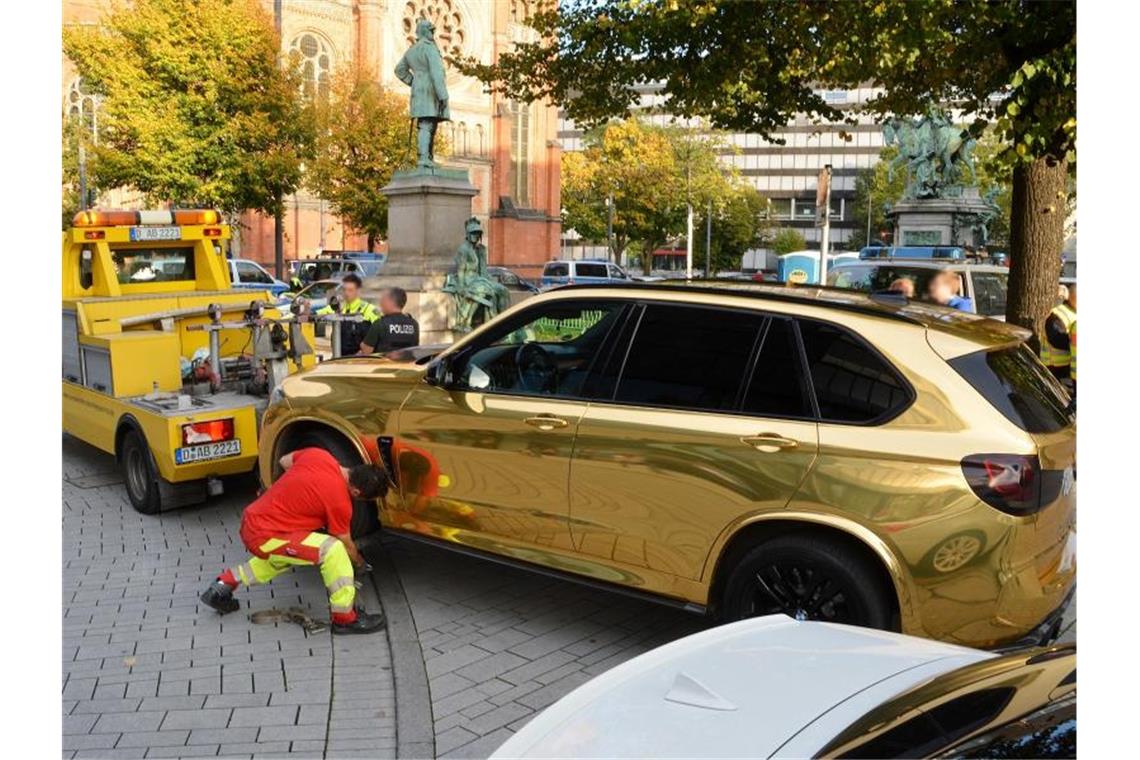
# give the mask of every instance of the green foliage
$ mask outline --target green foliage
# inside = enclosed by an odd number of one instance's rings
[[[658,128],[635,119],[614,121],[586,133],[584,150],[562,155],[562,200],[565,225],[595,244],[606,241],[608,216],[607,198],[613,197],[613,251],[615,259],[634,250],[640,251],[644,269],[652,263],[647,253],[685,233],[687,206],[690,201],[698,214],[712,201],[716,219],[731,219],[737,229],[725,243],[729,259],[743,240],[752,241],[760,214],[754,216],[751,229],[740,229],[747,226],[747,212],[741,206],[757,208],[762,201],[757,194],[746,195],[737,172],[719,161],[725,146],[720,136],[676,126]],[[697,227],[693,236],[704,238]]]
[[[768,200],[749,184],[743,181],[738,181],[728,188],[719,205],[714,204],[712,214],[711,258],[710,269],[713,274],[720,271],[735,271],[741,269],[743,256],[746,251],[762,246],[772,231],[768,219]],[[698,209],[700,213],[695,223],[695,235],[694,250],[699,252],[698,257],[700,268],[704,267],[705,234],[708,212],[706,207]]]
[[[804,250],[806,249],[806,242],[804,236],[797,230],[793,228],[783,228],[776,233],[773,238],[771,248],[778,255]]]
[[[217,207],[232,213],[247,208],[270,214],[280,211],[280,198],[299,185],[301,162],[309,155],[313,135],[311,113],[300,94],[301,79],[296,66],[279,64],[278,45],[271,21],[256,0],[136,0],[128,6],[115,4],[100,27],[71,27],[64,31],[64,50],[86,83],[101,96],[99,145],[88,152],[92,180],[101,187],[131,186],[153,201]]]
[[[856,250],[868,245],[866,223],[869,202],[871,215],[871,241],[881,241],[880,234],[883,230],[890,231],[890,225],[885,210],[902,198],[906,183],[905,171],[897,171],[893,177],[890,176],[889,163],[898,153],[897,146],[887,146],[880,151],[879,162],[870,168],[859,171],[856,180],[852,214],[857,226],[848,243],[848,247]]]
[[[370,251],[376,239],[387,234],[388,199],[378,190],[388,184],[395,169],[415,163],[416,149],[409,137],[408,97],[385,90],[368,70],[352,67],[339,72],[334,76],[327,101],[316,106],[317,135],[315,157],[306,175],[306,183],[315,192],[330,202],[332,207],[350,226],[367,235]],[[437,136],[437,153],[443,154],[442,133]]]

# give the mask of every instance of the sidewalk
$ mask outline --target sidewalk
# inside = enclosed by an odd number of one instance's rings
[[[281,576],[271,584],[240,592],[244,610],[222,617],[197,602],[199,592],[221,569],[248,558],[236,535],[240,513],[251,493],[234,493],[203,506],[150,517],[135,513],[126,499],[111,458],[66,436],[63,443],[63,602],[63,745],[65,757],[326,757],[395,757],[395,693],[386,636],[333,638],[328,631],[310,636],[292,623],[251,624],[249,610],[300,606],[317,618],[327,619],[325,592],[318,572],[306,569]],[[364,602],[377,607],[374,589],[366,586]]]

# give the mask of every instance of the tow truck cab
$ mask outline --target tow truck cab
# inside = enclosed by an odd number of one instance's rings
[[[208,491],[219,492],[221,476],[249,473],[256,466],[258,425],[275,377],[263,350],[277,314],[269,291],[233,290],[225,250],[231,231],[215,210],[179,210],[171,211],[81,211],[62,238],[63,423],[65,432],[117,457],[132,505],[145,514],[204,499]],[[314,364],[314,354],[290,349],[288,358],[277,361],[278,374]],[[291,340],[297,334],[312,342],[312,324],[291,326],[289,345],[299,349],[305,340]],[[218,335],[211,357],[211,334]]]

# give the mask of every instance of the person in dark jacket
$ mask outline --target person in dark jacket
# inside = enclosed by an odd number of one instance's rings
[[[407,301],[407,294],[402,288],[390,287],[383,292],[379,301],[381,316],[372,323],[360,346],[360,353],[364,355],[387,352],[419,345],[419,325],[412,316],[402,313]]]

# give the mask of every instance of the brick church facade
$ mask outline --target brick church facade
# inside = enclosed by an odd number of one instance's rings
[[[518,104],[485,92],[481,83],[451,68],[447,75],[452,121],[444,126],[452,149],[444,164],[467,169],[479,193],[473,200],[473,213],[484,222],[490,263],[511,267],[525,276],[536,276],[542,263],[558,256],[560,240],[560,154],[557,109],[545,104]],[[435,22],[437,42],[446,55],[472,55],[487,63],[535,33],[523,22],[545,0],[280,0],[280,21],[283,52],[297,51],[308,84],[318,89],[338,68],[359,62],[377,73],[383,85],[403,95],[408,89],[394,77],[394,66],[412,41],[416,19],[422,16]],[[347,228],[322,199],[302,190],[287,198],[284,223],[285,259],[312,258],[323,250],[362,250],[365,246],[364,237]],[[273,219],[247,212],[242,218],[235,254],[269,263],[273,261]],[[98,99],[85,90],[70,64],[64,60],[63,102],[66,117],[76,118],[98,110]],[[64,24],[98,24],[111,0],[64,0]],[[102,204],[139,205],[129,192],[114,191],[99,200]],[[274,13],[275,0],[260,0],[271,19]]]

